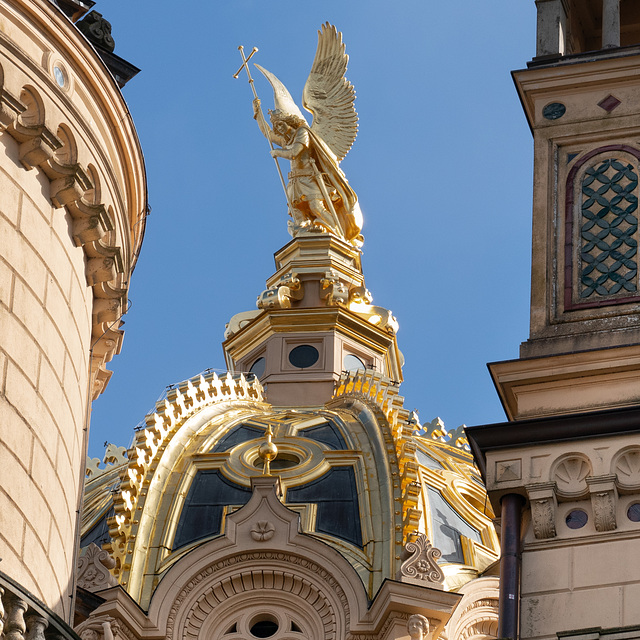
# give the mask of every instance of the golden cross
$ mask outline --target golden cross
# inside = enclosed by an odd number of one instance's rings
[[[238,48],[239,52],[240,51],[243,63],[236,73],[233,76],[236,80],[244,67],[247,73],[248,79],[253,89],[254,97],[258,97],[257,96],[255,89],[253,86],[253,80],[250,73],[248,62],[252,57],[259,49],[255,46],[252,51],[246,59],[244,53],[244,48],[241,44]]]

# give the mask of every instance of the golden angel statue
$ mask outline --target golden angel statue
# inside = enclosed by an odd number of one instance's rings
[[[269,110],[271,128],[260,109],[260,100],[256,97],[254,101],[254,116],[262,132],[272,144],[272,157],[289,159],[291,164],[286,191],[291,216],[290,231],[293,236],[309,232],[328,232],[358,247],[362,245],[362,216],[357,197],[339,166],[340,161],[347,155],[357,135],[357,114],[354,106],[355,92],[353,86],[345,77],[348,59],[340,32],[327,22],[318,33],[318,47],[311,71],[303,91],[303,105],[314,117],[310,127],[286,88],[276,76],[259,65],[255,65],[269,81],[274,91],[275,109]]]

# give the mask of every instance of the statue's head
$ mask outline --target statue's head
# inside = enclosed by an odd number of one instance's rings
[[[83,630],[80,636],[82,640],[98,640],[98,634],[96,630],[89,628],[85,628],[87,629]]]
[[[286,125],[286,127],[296,129],[306,123],[303,119],[293,114],[286,113],[279,109],[269,110],[269,113],[273,129],[277,133],[281,133],[277,130],[284,128],[282,125]]]
[[[407,623],[407,627],[411,640],[426,640],[430,628],[428,619],[424,616],[419,614],[415,614],[410,616]]]

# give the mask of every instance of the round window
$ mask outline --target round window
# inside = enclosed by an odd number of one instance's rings
[[[289,354],[289,362],[294,366],[301,369],[313,366],[319,360],[319,353],[317,349],[310,345],[299,345],[291,350]]]
[[[627,518],[633,522],[640,522],[640,503],[635,503],[630,505],[627,511]]]
[[[264,375],[266,367],[266,361],[264,357],[260,357],[253,363],[249,371],[251,373],[255,375],[259,379]]]
[[[566,517],[565,521],[567,525],[570,529],[577,529],[581,528],[585,526],[588,520],[588,516],[586,512],[581,510],[575,509],[570,512]]]
[[[279,629],[279,625],[276,618],[268,615],[264,615],[250,625],[250,631],[253,636],[257,638],[267,638],[271,637],[277,633]]]
[[[366,368],[362,360],[356,356],[352,354],[346,354],[343,360],[343,371],[365,370]]]

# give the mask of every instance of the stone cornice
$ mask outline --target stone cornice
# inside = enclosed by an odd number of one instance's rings
[[[466,431],[472,451],[482,475],[486,480],[486,457],[488,452],[495,450],[577,440],[617,435],[637,433],[640,429],[640,409],[633,407],[606,411],[574,414],[529,420],[525,420],[467,427]]]

